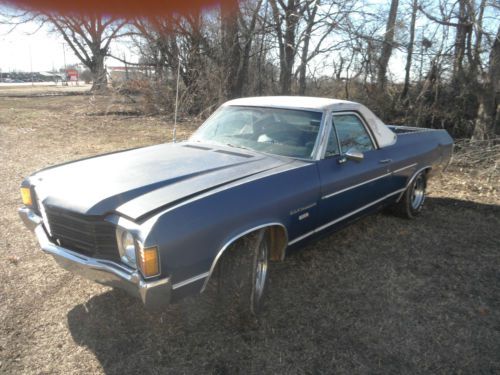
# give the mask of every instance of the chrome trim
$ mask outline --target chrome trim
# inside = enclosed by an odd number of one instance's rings
[[[33,190],[35,191],[35,195],[37,200],[38,210],[40,213],[42,220],[44,226],[50,236],[52,236],[52,230],[49,223],[44,204],[40,198],[36,188],[34,185]]]
[[[319,232],[324,229],[348,218],[349,217],[354,215],[392,196],[400,193],[406,189],[400,189],[387,195],[372,202],[353,211],[343,216],[321,226],[303,235],[296,238],[288,243],[288,245],[292,245],[314,234]]]
[[[361,162],[363,159],[364,161],[364,155],[362,152],[355,148],[349,148],[343,156],[346,160],[351,160],[357,162]]]
[[[124,265],[111,261],[94,258],[69,250],[50,241],[42,224],[42,218],[26,208],[20,208],[19,213],[24,222],[29,226],[34,226],[34,231],[41,248],[46,253],[52,256],[61,267],[73,273],[98,283],[105,285],[123,289],[132,295],[141,299],[145,307],[149,309],[163,308],[169,304],[172,289],[169,277],[152,281],[146,281],[138,272]]]
[[[38,227],[41,223],[42,225],[42,218],[34,213],[30,208],[26,207],[22,207],[18,209],[18,213],[20,217],[25,225],[30,231],[34,232],[37,226]]]
[[[416,166],[417,164],[418,163],[413,163],[413,164],[403,167],[393,171],[393,172],[391,173],[396,174],[405,170]]]
[[[298,219],[301,220],[303,220],[309,217],[309,212],[306,212],[304,213],[300,215],[299,215]]]
[[[338,191],[322,196],[321,200],[322,199],[327,199],[347,191],[361,186],[372,182],[389,176],[393,174],[391,173],[387,173],[385,174],[360,183],[352,186],[347,187]]]
[[[411,178],[408,181],[400,195],[397,199],[396,202],[399,202],[402,198],[404,194],[404,193],[408,188],[410,185],[418,175],[421,172],[428,169],[430,170],[433,168],[430,166],[426,166],[422,168],[421,168],[415,172]]]
[[[209,272],[205,272],[205,273],[200,274],[180,282],[172,285],[172,289],[174,289],[174,290],[189,284],[195,282],[208,276],[209,276]]]
[[[289,212],[290,216],[292,216],[296,214],[307,210],[316,206],[318,204],[316,203],[312,203],[308,205],[307,206],[298,208],[293,210]]]
[[[321,147],[318,148],[318,152],[317,159],[314,160],[320,160],[325,159],[325,154],[327,149],[329,137],[332,130],[333,129],[336,133],[336,129],[334,129],[333,122],[333,116],[331,111],[327,111],[329,112],[325,112],[324,116],[325,122],[323,125],[325,129],[324,130],[324,138],[321,143]],[[338,136],[337,134],[336,134],[339,153],[340,156],[341,151]],[[329,157],[329,158],[334,156],[333,155]]]
[[[322,114],[322,119],[315,144],[312,153],[311,158],[316,161],[321,160],[325,152],[329,134],[327,124],[329,118],[331,118],[331,113],[322,110],[323,116]]]
[[[286,235],[285,244],[285,250],[288,245],[288,232],[286,227],[282,223],[276,222],[271,222],[254,227],[247,230],[236,235],[229,239],[219,251],[213,261],[209,271],[206,279],[200,291],[200,294],[204,292],[212,275],[214,271],[218,261],[224,252],[232,244],[237,240],[246,235],[257,230],[273,226],[278,226],[282,227],[285,231],[285,237]]]

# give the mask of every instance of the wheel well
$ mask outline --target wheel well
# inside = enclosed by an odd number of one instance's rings
[[[426,180],[425,178],[425,183],[427,186],[427,181],[430,176],[429,175],[431,172],[432,168],[431,166],[427,166],[427,167],[421,169],[414,173],[410,178],[407,183],[406,188],[407,189],[418,175],[422,172],[426,173],[425,174]]]
[[[285,256],[288,243],[288,235],[285,227],[281,224],[270,224],[266,226],[261,226],[242,233],[239,237],[234,238],[220,249],[213,262],[208,275],[200,292],[203,292],[208,284],[221,258],[226,255],[226,250],[230,249],[233,245],[246,236],[260,230],[265,230],[268,232],[270,241],[270,260],[275,261],[282,261]]]
[[[425,176],[425,182],[424,180],[425,187],[427,187],[428,181],[431,176],[430,173],[431,175],[432,166],[431,168],[430,166],[425,169],[424,168]]]
[[[281,261],[285,258],[286,248],[288,244],[287,234],[285,229],[281,226],[274,225],[268,228],[270,241],[271,252],[270,256],[271,260],[276,261]]]

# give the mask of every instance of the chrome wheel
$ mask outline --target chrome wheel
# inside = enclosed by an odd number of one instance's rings
[[[268,247],[267,242],[265,236],[261,242],[259,246],[257,257],[256,265],[255,278],[255,302],[259,301],[263,294],[267,277],[268,263]]]
[[[410,201],[411,203],[412,209],[416,210],[422,205],[425,198],[425,182],[424,175],[420,174],[416,179],[413,184],[410,197]]]

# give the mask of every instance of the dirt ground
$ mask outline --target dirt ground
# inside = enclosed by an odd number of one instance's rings
[[[0,373],[11,374],[120,374],[263,373],[310,374],[323,373],[460,373],[489,374],[500,373],[500,185],[498,175],[454,164],[444,176],[437,176],[429,186],[429,196],[421,216],[412,222],[381,213],[367,217],[341,231],[310,242],[271,269],[269,293],[259,325],[249,329],[212,312],[210,295],[188,299],[157,314],[145,312],[139,302],[121,293],[89,282],[60,269],[50,257],[42,253],[33,235],[22,224],[15,211],[20,204],[19,185],[24,177],[45,166],[108,151],[171,141],[172,122],[167,118],[136,116],[135,105],[120,96],[98,97],[87,95],[55,96],[34,96],[0,91]],[[179,123],[179,138],[185,138],[198,125],[196,121]]]

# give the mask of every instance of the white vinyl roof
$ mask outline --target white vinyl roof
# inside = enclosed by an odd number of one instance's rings
[[[385,147],[395,144],[397,138],[396,134],[389,129],[373,112],[363,105],[355,102],[335,99],[298,96],[264,96],[262,97],[252,97],[236,99],[227,102],[222,105],[227,106],[247,106],[266,107],[309,110],[318,111],[354,111],[360,113],[372,131],[380,148]]]

